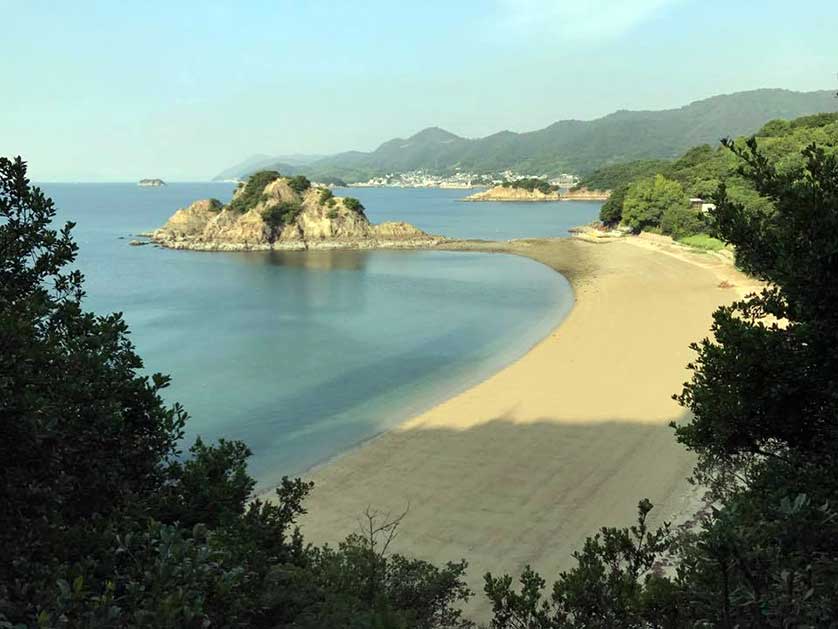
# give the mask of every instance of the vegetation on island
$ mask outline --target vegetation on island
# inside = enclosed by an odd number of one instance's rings
[[[558,192],[559,187],[551,184],[543,179],[535,178],[524,178],[511,181],[504,181],[501,185],[504,187],[516,189],[522,189],[531,192],[538,191],[546,195]]]
[[[220,212],[224,208],[224,204],[216,198],[208,198],[209,203],[209,207],[208,209],[214,212]]]
[[[69,268],[78,252],[69,225],[53,231],[54,204],[27,181],[25,163],[0,158],[0,441],[0,545],[0,626],[171,627],[244,626],[254,627],[424,629],[473,626],[458,609],[472,594],[464,584],[465,560],[438,566],[390,553],[389,546],[401,520],[366,512],[364,529],[335,548],[308,546],[295,526],[311,484],[285,478],[271,503],[253,498],[245,443],[222,440],[212,446],[197,440],[186,455],[178,449],[188,415],[179,405],[167,406],[160,397],[170,378],[144,372],[120,314],[98,316],[83,311],[83,277]],[[735,163],[712,196],[715,206],[705,218],[708,232],[734,246],[740,268],[767,284],[763,290],[715,311],[710,336],[693,345],[692,377],[675,399],[691,413],[673,429],[677,440],[698,455],[694,478],[709,491],[710,506],[693,529],[652,528],[647,521],[653,505],[640,499],[636,525],[623,529],[605,528],[579,546],[573,567],[557,575],[550,591],[546,579],[529,568],[519,577],[485,575],[485,593],[492,605],[492,629],[828,627],[838,623],[838,289],[838,159],[835,142],[813,142],[799,150],[789,138],[798,132],[827,137],[832,121],[744,141],[728,142],[709,159]],[[659,208],[659,198],[680,199],[690,188],[683,180],[661,174],[626,191],[630,219],[647,220],[648,208],[631,205],[637,200]],[[696,161],[697,174],[706,175],[705,158]]]
[[[343,204],[345,208],[356,213],[363,214],[365,209],[364,207],[358,199],[353,197],[344,197],[343,200]]]
[[[288,180],[288,184],[290,188],[299,194],[303,193],[311,187],[311,183],[306,177],[301,175],[296,176],[292,177]]]
[[[263,212],[262,216],[272,229],[277,230],[283,226],[292,223],[302,211],[302,204],[298,202],[286,201],[282,201],[277,204],[267,207]]]
[[[328,188],[324,188],[320,191],[319,204],[324,205],[329,204],[334,205],[334,195],[332,191]]]
[[[283,176],[277,171],[260,171],[249,177],[246,183],[240,186],[240,190],[227,207],[231,211],[242,214],[256,207],[264,198],[264,191],[267,186]],[[263,218],[274,231],[278,230],[284,225],[292,223],[302,211],[302,203],[298,201],[290,201],[286,200],[265,208],[262,212]],[[288,186],[300,196],[311,187],[311,183],[305,176],[299,175],[287,179]]]
[[[250,176],[245,184],[240,184],[238,193],[228,205],[226,209],[239,214],[243,214],[252,209],[259,203],[266,187],[271,183],[281,177],[280,173],[276,171],[260,171]]]

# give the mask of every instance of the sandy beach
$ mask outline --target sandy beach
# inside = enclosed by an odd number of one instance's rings
[[[656,520],[677,518],[694,508],[696,498],[686,482],[694,458],[676,443],[667,422],[683,418],[683,411],[671,398],[689,376],[685,366],[693,358],[688,344],[708,334],[712,310],[755,287],[718,255],[696,253],[662,242],[633,238],[598,244],[572,239],[514,241],[509,243],[459,243],[454,248],[504,252],[528,256],[563,273],[573,284],[577,303],[564,322],[526,355],[487,380],[310,473],[315,485],[301,529],[309,541],[335,543],[358,528],[358,518],[366,507],[398,514],[409,505],[393,550],[436,562],[466,558],[469,562],[469,583],[476,593],[469,612],[483,618],[489,610],[482,592],[484,572],[517,574],[529,563],[549,580],[572,563],[571,553],[602,525],[627,525],[635,519],[637,501],[646,496],[654,503]],[[723,280],[734,287],[719,287]]]

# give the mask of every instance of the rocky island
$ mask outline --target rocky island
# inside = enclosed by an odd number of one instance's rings
[[[558,186],[554,186],[543,180],[535,178],[529,178],[512,181],[508,181],[484,191],[468,196],[462,200],[467,201],[490,201],[513,202],[539,202],[560,201],[561,197]]]
[[[263,171],[253,175],[237,188],[230,203],[226,205],[215,199],[201,200],[175,212],[163,227],[149,234],[153,242],[169,248],[211,251],[234,251],[279,249],[290,250],[352,248],[413,248],[433,246],[443,241],[443,237],[430,235],[409,224],[401,222],[388,222],[372,225],[364,213],[364,209],[358,199],[337,197],[327,188],[312,185],[304,176],[284,177],[274,171]]]
[[[152,178],[150,179],[142,179],[138,182],[137,186],[148,187],[157,187],[166,185],[162,179],[156,178]]]

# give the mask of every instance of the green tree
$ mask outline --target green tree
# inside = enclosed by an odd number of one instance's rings
[[[648,228],[659,226],[664,212],[669,209],[685,209],[689,207],[689,200],[680,184],[661,175],[641,180],[631,184],[626,192],[622,212],[622,221],[636,233]]]
[[[311,187],[311,183],[306,177],[301,175],[297,175],[289,179],[288,182],[289,187],[299,194],[301,194],[307,190]]]
[[[550,194],[558,191],[559,188],[542,179],[536,178],[523,178],[512,181],[505,181],[502,185],[506,187],[522,189],[532,192],[536,190],[544,194]]]
[[[619,224],[622,220],[623,204],[627,190],[627,185],[613,190],[607,201],[603,205],[600,210],[600,221],[606,225],[611,226]]]
[[[264,219],[272,229],[279,230],[285,225],[292,223],[302,211],[302,206],[300,202],[282,201],[281,202],[271,205],[264,210],[262,215]]]
[[[663,233],[671,236],[676,239],[701,233],[707,230],[707,226],[703,214],[698,210],[680,205],[668,207],[663,213],[660,220],[660,228]]]
[[[328,188],[323,188],[320,192],[319,204],[323,205],[326,204],[334,198],[333,192]]]
[[[345,197],[343,200],[343,204],[345,208],[349,210],[360,214],[364,214],[364,207],[358,199],[351,197]]]
[[[276,171],[260,171],[250,176],[244,186],[239,188],[232,201],[228,204],[227,209],[238,214],[242,214],[250,210],[256,206],[262,198],[265,188],[271,183],[281,177],[280,173]]]

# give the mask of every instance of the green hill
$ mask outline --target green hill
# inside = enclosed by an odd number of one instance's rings
[[[721,183],[725,183],[729,197],[750,209],[770,209],[770,201],[758,194],[749,181],[738,172],[739,161],[731,151],[720,145],[702,144],[691,149],[678,159],[670,161],[636,161],[597,170],[579,183],[583,186],[613,189],[612,196],[604,206],[601,215],[604,222],[616,222],[621,217],[625,219],[625,199],[660,175],[680,186],[684,201],[690,197],[711,198]],[[838,152],[838,113],[822,113],[790,120],[773,120],[764,125],[755,135],[758,149],[780,173],[788,172],[803,166],[802,150],[813,142],[830,152]],[[736,143],[744,143],[747,139],[743,136],[736,139]],[[654,227],[658,221],[651,221],[650,226]]]
[[[281,171],[290,175],[299,170],[314,179],[335,175],[350,182],[388,173],[423,169],[440,175],[460,170],[479,172],[496,172],[508,169],[531,175],[552,175],[564,172],[586,174],[605,166],[636,160],[674,159],[693,145],[716,144],[722,137],[752,134],[768,121],[775,119],[790,119],[809,114],[838,111],[838,100],[831,91],[800,92],[778,89],[763,89],[707,98],[676,109],[656,111],[619,111],[592,121],[568,120],[557,122],[543,129],[526,133],[501,132],[479,139],[467,139],[436,127],[426,129],[406,139],[399,138],[387,141],[372,152],[345,152]],[[277,168],[275,164],[262,164],[262,168]]]

